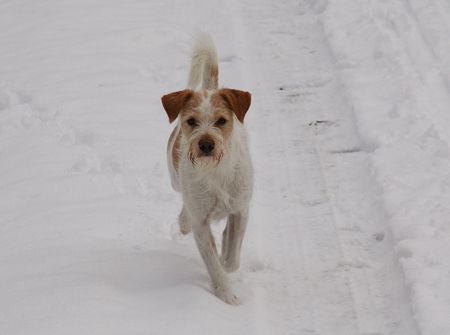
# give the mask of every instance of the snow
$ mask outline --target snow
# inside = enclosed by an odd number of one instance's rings
[[[419,329],[424,334],[446,334],[450,329],[449,307],[450,303],[450,288],[448,284],[450,264],[449,203],[450,157],[448,148],[450,92],[447,80],[449,57],[443,54],[441,37],[448,40],[442,31],[448,31],[448,25],[436,26],[436,20],[450,19],[450,12],[441,11],[443,2],[428,1],[393,2],[382,5],[369,2],[359,3],[339,23],[335,18],[344,6],[339,2],[329,4],[324,21],[332,50],[337,56],[338,67],[347,94],[352,102],[352,107],[358,121],[359,128],[374,165],[378,182],[383,191],[384,203],[395,242],[395,250],[405,276],[405,281]],[[346,38],[339,37],[346,33]]]
[[[450,130],[450,5],[444,0],[352,1],[348,0],[294,1],[193,1],[189,5],[181,1],[21,1],[0,1],[0,334],[250,334],[435,335],[450,334]],[[190,45],[197,29],[210,32],[218,48],[221,86],[251,91],[254,99],[246,120],[256,173],[254,198],[239,271],[231,276],[241,306],[225,305],[210,292],[209,279],[192,237],[179,234],[176,222],[182,199],[171,189],[164,151],[171,128],[160,104],[160,95],[184,88],[188,74]],[[213,227],[218,238],[223,224]]]

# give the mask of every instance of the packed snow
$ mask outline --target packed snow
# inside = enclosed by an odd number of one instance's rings
[[[195,334],[450,335],[450,3],[445,0],[372,0],[194,1],[95,0],[0,1],[0,334]],[[211,33],[219,53],[220,86],[252,91],[252,105],[246,119],[255,171],[255,192],[239,270],[230,277],[242,304],[230,307],[212,294],[206,270],[191,235],[183,236],[178,231],[177,216],[182,204],[179,194],[172,190],[164,156],[171,128],[160,102],[161,95],[185,88],[189,69],[191,45],[197,30]],[[224,223],[213,226],[218,242]]]

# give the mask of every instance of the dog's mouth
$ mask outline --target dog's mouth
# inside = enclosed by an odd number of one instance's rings
[[[223,157],[223,152],[221,151],[219,152],[204,153],[202,152],[190,152],[189,154],[189,158],[193,166],[200,165],[209,165],[214,164],[217,166],[220,162]]]

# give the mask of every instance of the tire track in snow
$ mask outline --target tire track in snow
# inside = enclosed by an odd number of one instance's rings
[[[273,268],[273,286],[268,294],[265,319],[278,334],[416,334],[416,329],[405,295],[402,278],[395,260],[391,257],[392,246],[383,226],[384,210],[377,200],[377,187],[367,173],[371,169],[370,162],[361,148],[353,116],[338,78],[334,75],[333,60],[316,14],[323,10],[325,3],[317,4],[306,2],[296,6],[284,1],[279,4],[265,4],[257,8],[248,6],[244,14],[250,26],[257,26],[259,35],[248,33],[247,57],[256,57],[249,62],[248,76],[257,73],[253,79],[255,100],[249,125],[262,133],[254,132],[257,176],[257,189],[251,235],[265,241],[259,243],[260,252]],[[276,21],[282,16],[283,22]]]
[[[427,10],[418,11],[416,1],[410,0],[405,0],[402,4],[402,9],[408,18],[408,22],[412,22],[412,30],[418,38],[414,40],[415,44],[411,38],[404,38],[404,49],[411,62],[412,67],[419,73],[422,83],[424,87],[417,95],[424,94],[420,92],[424,90],[432,97],[433,105],[429,108],[426,103],[423,109],[428,112],[432,120],[442,119],[448,121],[446,124],[450,123],[450,119],[448,115],[447,109],[450,104],[450,82],[448,78],[450,71],[447,54],[445,51],[443,59],[440,57],[439,48],[435,49],[432,43],[433,36],[430,36],[430,29],[423,20],[422,15],[427,15]],[[444,16],[447,12],[432,8],[432,17],[431,22],[437,18],[438,22],[441,23],[440,27],[450,26]],[[437,128],[440,128],[440,135],[450,144],[450,139],[447,135],[446,129],[439,126],[439,122],[434,122]],[[435,41],[441,39],[445,41],[450,41],[447,34],[443,36],[435,37]],[[434,6],[439,5],[434,2]],[[421,48],[416,48],[418,44]],[[421,49],[420,53],[416,52]]]
[[[445,33],[448,29],[441,19],[444,12],[438,14],[435,7],[439,2],[413,1],[379,2],[368,1],[354,6],[350,15],[342,9],[346,4],[336,0],[327,16],[326,24],[333,48],[344,63],[351,59],[354,66],[340,71],[347,80],[345,84],[348,92],[354,99],[360,122],[369,132],[368,137],[378,141],[378,149],[373,156],[378,178],[383,187],[389,225],[395,234],[396,257],[401,265],[408,288],[409,301],[420,333],[441,334],[449,327],[448,318],[443,318],[433,310],[445,310],[449,300],[444,290],[438,288],[447,285],[443,276],[437,280],[433,274],[445,267],[446,259],[439,256],[445,254],[446,234],[436,234],[434,238],[418,232],[413,228],[445,225],[446,215],[428,208],[443,208],[447,211],[445,199],[449,196],[444,188],[433,189],[433,185],[446,185],[448,169],[436,163],[431,148],[440,145],[446,148],[449,141],[446,126],[449,122],[448,112],[449,98],[448,81],[445,77],[445,58],[439,57],[447,47]],[[384,119],[391,119],[393,127],[380,125],[380,132],[372,131],[368,125]],[[409,183],[398,183],[403,177],[414,176]],[[431,167],[424,167],[420,164],[410,164],[414,161],[428,163]],[[415,143],[432,142],[425,149]],[[420,205],[425,199],[435,199],[426,205]],[[379,96],[379,101],[369,100],[369,96]],[[409,143],[413,149],[408,153]]]

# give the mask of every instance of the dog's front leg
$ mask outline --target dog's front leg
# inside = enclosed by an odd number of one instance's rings
[[[223,233],[222,248],[221,261],[224,268],[227,272],[232,272],[238,269],[240,264],[240,252],[245,232],[248,219],[248,210],[235,214],[228,215],[227,225]]]
[[[232,292],[228,277],[221,264],[218,255],[217,250],[213,236],[211,232],[209,222],[206,220],[199,224],[193,225],[193,230],[196,243],[206,266],[212,281],[213,290],[216,296],[227,303],[234,305],[238,304],[239,302],[236,296]]]

